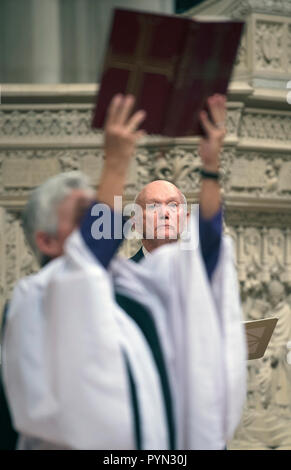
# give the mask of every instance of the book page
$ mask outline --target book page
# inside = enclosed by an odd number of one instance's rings
[[[251,321],[244,322],[246,330],[247,343],[248,349],[248,360],[257,359],[263,357],[272,335],[278,320],[277,318],[267,318],[267,319]]]

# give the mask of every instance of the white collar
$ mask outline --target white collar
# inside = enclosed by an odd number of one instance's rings
[[[142,247],[142,251],[145,257],[148,257],[146,256],[150,255],[150,253],[144,246],[143,244]]]

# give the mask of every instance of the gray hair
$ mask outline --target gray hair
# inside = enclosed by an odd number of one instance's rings
[[[37,231],[42,231],[53,236],[57,233],[58,225],[57,209],[61,202],[75,189],[83,189],[88,191],[92,191],[87,176],[80,172],[75,171],[62,173],[50,178],[40,186],[33,190],[22,215],[22,223],[25,236],[28,243],[40,263],[42,262],[44,256],[39,250],[36,244],[35,237]]]

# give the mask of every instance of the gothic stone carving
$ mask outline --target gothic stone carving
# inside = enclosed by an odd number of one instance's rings
[[[238,274],[242,290],[243,298],[247,298],[254,286],[270,282],[274,276],[291,287],[291,229],[285,225],[286,221],[282,226],[274,227],[269,223],[274,220],[270,214],[266,223],[267,218],[265,215],[265,220],[261,219],[256,226],[250,226],[245,219],[243,224],[240,216],[240,225],[233,224],[234,220],[233,213],[227,214],[227,226],[231,227],[232,233],[231,234],[236,243],[236,255]],[[258,213],[254,213],[253,218],[257,217]],[[281,217],[284,218],[284,213]]]
[[[247,36],[245,32],[244,32],[241,38],[241,40],[237,55],[235,62],[235,72],[239,72],[241,70],[246,70],[247,66],[247,45],[246,47]]]
[[[272,113],[272,111],[265,113],[257,111],[247,111],[243,115],[240,123],[239,136],[242,137],[252,139],[262,139],[271,141],[272,140],[287,142],[291,140],[291,125],[289,113]]]
[[[290,449],[291,445],[290,427],[291,417],[291,366],[288,356],[291,334],[291,307],[288,301],[288,288],[275,278],[267,285],[253,286],[253,296],[248,296],[248,301],[244,306],[247,317],[253,319],[274,316],[279,319],[272,338],[263,359],[248,362],[248,389],[247,400],[242,420],[234,438],[228,448],[233,449]]]
[[[288,154],[279,154],[266,152],[242,151],[239,150],[235,152],[227,151],[228,157],[224,167],[225,171],[224,189],[226,194],[237,194],[257,197],[264,198],[270,197],[284,199],[289,199],[291,192],[291,179],[289,178],[291,166],[290,165],[290,159]]]
[[[267,70],[271,70],[277,72],[284,71],[284,62],[283,58],[284,52],[283,44],[284,26],[285,24],[273,21],[265,21],[257,20],[255,34],[255,59],[256,69]]]
[[[279,319],[272,339],[263,358],[255,361],[248,361],[248,394],[242,420],[233,440],[228,445],[228,449],[256,449],[291,448],[290,424],[291,420],[291,362],[288,358],[288,354],[291,344],[291,243],[290,215],[284,223],[282,214],[281,219],[271,214],[264,214],[254,227],[249,223],[256,219],[258,214],[254,213],[251,218],[242,219],[242,213],[240,217],[240,225],[227,225],[227,232],[235,239],[237,269],[241,287],[241,294],[245,320],[254,320],[274,316]],[[234,214],[230,211],[228,215],[229,223],[236,223]]]
[[[84,136],[96,139],[101,133],[91,129],[92,106],[83,106],[79,107],[71,105],[65,106],[60,105],[54,109],[49,108],[45,109],[40,108],[32,109],[28,107],[24,107],[21,111],[17,109],[11,109],[3,106],[0,112],[0,138],[9,139],[21,138],[23,141],[31,138],[35,138],[39,141],[50,138],[52,140],[67,137],[80,137]]]
[[[0,284],[0,289],[3,294],[0,299],[1,308],[0,317],[5,303],[11,296],[15,281],[38,270],[37,263],[26,243],[21,225],[21,218],[19,212],[1,210],[1,238],[3,243],[2,248],[0,273],[1,277]]]
[[[217,0],[214,2],[208,2],[208,5],[199,5],[191,9],[189,13],[193,16],[200,15],[211,15],[222,16],[235,19],[247,19],[247,17],[253,13],[263,13],[272,16],[280,15],[291,16],[291,4],[290,0]]]
[[[22,110],[20,118],[18,111],[1,110],[0,113],[2,125],[0,128],[0,138],[15,145],[31,143],[35,141],[39,145],[42,141],[47,142],[48,146],[52,148],[56,147],[64,142],[67,144],[72,143],[83,142],[85,148],[90,142],[90,147],[97,148],[101,148],[103,142],[101,133],[93,131],[90,126],[91,110],[87,109],[82,111],[82,117],[78,116],[79,110],[73,108],[67,110],[63,122],[57,119],[58,115],[64,112],[62,110],[54,111],[50,111],[54,116],[47,116],[48,110],[38,110],[38,118],[32,119],[30,115],[31,111],[27,110]],[[254,139],[263,139],[285,141],[291,140],[291,127],[289,113],[267,111],[269,112],[262,112],[248,109],[244,111],[241,105],[236,106],[232,105],[228,106],[227,125],[228,136],[237,136]],[[60,127],[58,132],[53,132],[50,125],[56,121]],[[29,132],[25,134],[21,127],[25,123],[29,128]],[[45,122],[41,134],[38,127],[40,122]],[[74,138],[73,142],[70,137]]]
[[[291,14],[291,4],[290,0],[249,0],[248,4],[249,3],[254,11],[259,11],[273,15],[277,14],[282,15],[290,16]]]

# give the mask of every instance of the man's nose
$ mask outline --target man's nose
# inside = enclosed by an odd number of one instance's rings
[[[160,210],[159,214],[160,218],[165,219],[169,219],[170,215],[169,213],[169,209],[167,205],[166,204],[162,204],[160,208]]]

